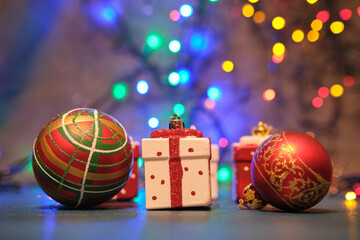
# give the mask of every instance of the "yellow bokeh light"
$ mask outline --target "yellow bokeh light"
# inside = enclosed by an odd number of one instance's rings
[[[355,192],[351,191],[352,192],[347,192],[345,196],[346,200],[355,200],[357,196],[356,196]]]
[[[242,10],[243,15],[248,18],[252,17],[254,13],[254,9],[252,5],[247,3],[243,5]]]
[[[319,32],[315,31],[316,30],[312,30],[310,31],[309,31],[307,35],[307,39],[311,42],[314,42],[318,40],[319,38]]]
[[[275,98],[276,94],[276,92],[272,89],[266,89],[268,90],[264,91],[263,95],[263,99],[266,101],[271,101]]]
[[[222,69],[226,72],[230,72],[234,69],[234,65],[233,62],[232,62],[228,60],[226,62],[225,60],[222,64]]]
[[[272,22],[272,25],[274,29],[279,30],[284,28],[286,23],[285,19],[281,17],[277,16],[279,17],[275,17]]]
[[[251,3],[255,3],[259,1],[260,0],[247,0]]]
[[[334,97],[339,97],[343,95],[343,92],[344,90],[342,86],[338,84],[334,84],[330,89],[330,94]]]
[[[272,48],[274,54],[279,56],[285,53],[285,48],[284,44],[283,44],[279,42],[275,44],[274,43],[273,50]]]
[[[316,31],[320,31],[322,29],[323,25],[322,21],[318,19],[314,19],[316,20],[313,20],[311,24],[311,28]]]
[[[302,30],[297,29],[297,30],[294,31],[292,35],[292,38],[294,42],[301,42],[304,38],[304,34]]]
[[[339,21],[336,21],[332,23],[331,22],[330,29],[334,34],[338,34],[342,32],[344,30],[344,26],[343,22]]]
[[[317,2],[317,0],[308,0],[306,1],[310,4],[313,4]]]
[[[257,11],[257,13],[256,11],[253,17],[254,22],[259,24],[264,22],[265,20],[265,13],[261,11]]]

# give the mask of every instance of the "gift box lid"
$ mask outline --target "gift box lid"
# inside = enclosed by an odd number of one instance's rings
[[[151,134],[151,138],[168,138],[171,136],[178,136],[182,138],[187,137],[195,137],[199,138],[203,137],[202,132],[194,129],[160,129],[153,131]]]
[[[239,141],[240,145],[255,145],[259,146],[263,141],[269,137],[270,136],[242,136]]]
[[[246,162],[251,161],[255,152],[258,147],[258,145],[242,145],[238,143],[237,144],[233,144],[232,149],[232,160],[235,162]]]
[[[142,139],[142,156],[145,161],[151,160],[151,161],[172,159],[175,156],[180,156],[181,159],[205,159],[210,160],[211,156],[210,142],[210,138],[203,138],[202,132],[194,129],[186,129],[184,122],[178,114],[174,114],[169,122],[169,129],[160,129],[156,130],[151,133],[151,138]]]
[[[211,155],[210,144],[210,138],[199,138],[192,136],[188,136],[190,137],[179,138],[179,154],[182,160],[191,159],[195,160],[198,159],[210,159]],[[149,161],[166,160],[170,159],[170,152],[177,147],[171,144],[174,144],[168,140],[170,138],[143,138],[142,141],[142,156],[145,161]]]
[[[260,121],[257,126],[252,129],[252,135],[250,136],[243,136],[240,138],[238,143],[234,143],[232,146],[232,160],[235,162],[240,162],[242,161],[247,162],[251,161],[256,150],[260,144],[270,136],[269,134],[272,127],[267,124]]]
[[[241,137],[238,143],[234,143],[232,146],[232,152],[233,150],[232,156],[232,160],[236,162],[240,161],[251,161],[255,152],[258,147],[268,136],[244,136],[242,137]]]

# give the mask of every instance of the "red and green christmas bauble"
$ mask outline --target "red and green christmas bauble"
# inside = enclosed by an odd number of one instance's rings
[[[130,140],[123,126],[115,119],[111,116],[94,109],[81,108],[72,110],[59,115],[51,120],[48,124],[43,127],[35,141],[33,147],[32,163],[35,176],[40,186],[51,198],[64,205],[72,207],[86,208],[98,205],[109,200],[119,192],[126,183],[133,166],[133,154]]]
[[[251,167],[251,176],[255,190],[261,197],[266,202],[273,206],[286,211],[302,211],[315,205],[323,199],[327,193],[331,184],[333,173],[332,163],[329,156],[326,151],[320,143],[312,137],[304,133],[288,131],[275,134],[267,139],[259,146],[254,155]]]

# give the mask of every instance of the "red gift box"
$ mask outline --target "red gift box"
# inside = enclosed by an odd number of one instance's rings
[[[138,159],[140,156],[140,147],[138,142],[133,142],[133,150],[134,160],[133,169],[128,181],[124,187],[113,199],[116,200],[130,200],[136,197],[138,192]]]
[[[243,193],[243,189],[250,183],[252,182],[250,168],[251,170],[251,164],[252,158],[258,146],[254,145],[244,146],[233,144],[232,150],[233,152],[234,176],[235,178],[233,182],[233,189],[234,199],[236,200],[240,199],[244,197]]]
[[[234,171],[233,188],[233,197],[236,201],[244,197],[243,192],[244,188],[249,184],[252,183],[251,174],[251,163],[254,154],[259,145],[268,137],[252,136],[245,136],[240,138],[240,142],[232,144],[232,158]]]

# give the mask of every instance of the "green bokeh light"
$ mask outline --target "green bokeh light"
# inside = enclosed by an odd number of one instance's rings
[[[232,171],[230,167],[228,166],[221,166],[218,171],[217,174],[218,181],[221,183],[229,183],[231,181],[232,177]]]
[[[138,168],[141,168],[143,166],[144,162],[145,161],[141,158],[138,158],[137,162],[138,160]]]
[[[120,100],[126,97],[127,93],[127,87],[124,83],[118,82],[120,83],[115,83],[112,88],[112,93],[114,98],[118,100]]]
[[[32,172],[33,171],[32,162],[32,157],[31,155],[28,159],[28,164],[27,168]]]
[[[179,115],[183,115],[185,112],[185,107],[184,105],[180,103],[176,103],[173,108],[173,112],[179,114]]]
[[[155,50],[160,48],[162,44],[162,41],[161,37],[157,34],[153,33],[149,35],[148,34],[146,41],[147,46],[153,50]]]

